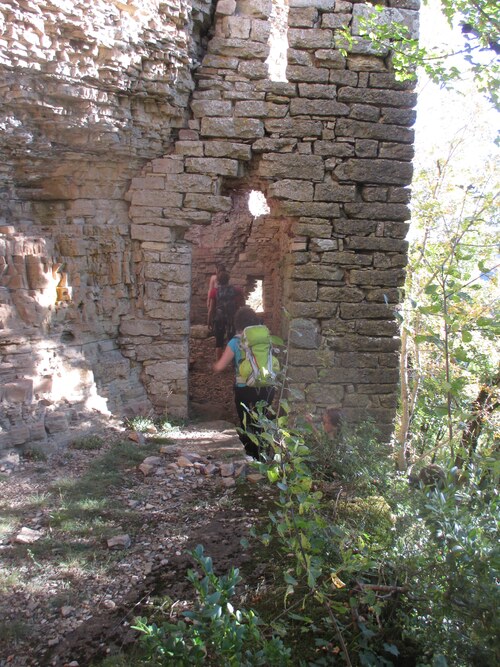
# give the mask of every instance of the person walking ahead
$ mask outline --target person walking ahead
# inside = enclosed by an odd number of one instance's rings
[[[244,358],[241,342],[241,338],[245,328],[262,324],[259,317],[248,305],[238,309],[234,318],[234,324],[236,333],[229,341],[222,355],[213,366],[214,372],[221,372],[232,362],[234,363],[235,375],[234,395],[236,408],[241,428],[249,433],[258,434],[260,428],[250,414],[258,403],[263,402],[268,408],[273,401],[275,390],[274,386],[247,386],[240,374],[240,365]],[[244,431],[239,436],[247,454],[257,460],[261,458],[259,448]]]
[[[235,330],[234,325],[234,316],[237,310],[244,301],[243,293],[240,289],[229,284],[229,274],[224,271],[220,271],[217,276],[218,286],[209,292],[208,323],[209,330],[213,331],[215,336],[216,362],[221,357],[225,343],[231,339],[234,335]]]

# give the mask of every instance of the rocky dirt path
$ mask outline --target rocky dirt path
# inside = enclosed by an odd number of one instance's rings
[[[192,345],[191,396],[193,419],[200,420],[170,431],[167,439],[127,432],[124,426],[115,424],[97,433],[103,444],[98,450],[71,448],[53,452],[46,460],[25,460],[0,474],[0,667],[90,666],[136,639],[137,634],[129,628],[137,615],[149,615],[152,597],[168,595],[179,610],[194,596],[185,573],[191,565],[188,551],[201,543],[220,574],[231,566],[242,567],[250,557],[239,543],[257,519],[264,489],[241,445],[234,427],[236,417],[233,404],[230,371],[213,378],[209,372],[214,352],[209,338]],[[66,491],[83,483],[97,461],[122,443],[135,449],[136,463],[121,471],[120,484],[108,488],[104,499],[91,488],[78,501],[78,510],[66,500]]]
[[[129,626],[137,614],[146,614],[151,595],[166,595],[181,605],[193,595],[185,576],[191,561],[186,552],[201,543],[221,574],[231,566],[242,566],[248,557],[240,543],[257,516],[259,477],[246,459],[235,430],[226,422],[214,422],[188,427],[173,436],[171,444],[159,445],[155,455],[145,456],[143,462],[125,471],[122,485],[110,491],[108,500],[123,508],[119,523],[109,536],[88,534],[81,540],[86,558],[79,558],[77,544],[65,545],[60,540],[74,540],[70,525],[62,528],[54,513],[64,512],[53,497],[57,480],[82,478],[93,462],[104,451],[59,453],[42,462],[26,462],[0,483],[2,507],[9,506],[12,531],[4,536],[0,544],[1,589],[0,598],[0,666],[47,665],[81,667],[116,650],[134,638]]]

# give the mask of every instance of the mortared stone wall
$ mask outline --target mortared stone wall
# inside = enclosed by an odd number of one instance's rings
[[[369,4],[339,0],[290,0],[283,31],[288,41],[286,81],[272,81],[268,66],[273,0],[131,0],[127,1],[0,0],[0,122],[2,126],[0,187],[0,449],[67,435],[72,425],[92,415],[162,413],[185,416],[189,413],[189,325],[204,323],[207,280],[218,260],[226,264],[234,281],[249,291],[257,279],[263,281],[265,317],[275,332],[289,338],[289,377],[304,408],[320,413],[329,407],[341,407],[349,420],[360,421],[371,415],[384,433],[390,433],[397,399],[399,338],[396,313],[405,276],[415,97],[409,85],[395,81],[388,51],[378,51],[359,36],[360,19],[372,10]],[[387,0],[382,15],[402,22],[417,32],[418,0]],[[252,189],[264,193],[270,213],[254,216],[246,208]],[[354,41],[347,45],[340,31],[350,29]]]

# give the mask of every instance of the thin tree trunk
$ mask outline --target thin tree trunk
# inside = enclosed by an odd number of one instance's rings
[[[491,384],[482,387],[472,405],[471,417],[467,423],[462,433],[461,450],[457,455],[455,460],[455,464],[458,468],[462,468],[465,461],[464,456],[467,451],[469,460],[477,449],[478,443],[484,424],[492,413],[499,407],[500,403],[494,399],[494,389],[500,385],[500,372],[492,378]]]

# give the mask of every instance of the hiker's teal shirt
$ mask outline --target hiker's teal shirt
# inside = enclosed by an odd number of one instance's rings
[[[238,377],[240,364],[244,358],[241,348],[240,341],[240,336],[236,334],[228,343],[228,345],[232,351],[234,355],[234,366],[236,378],[235,379],[235,386],[240,387],[244,387],[247,385],[243,382],[238,382]]]

